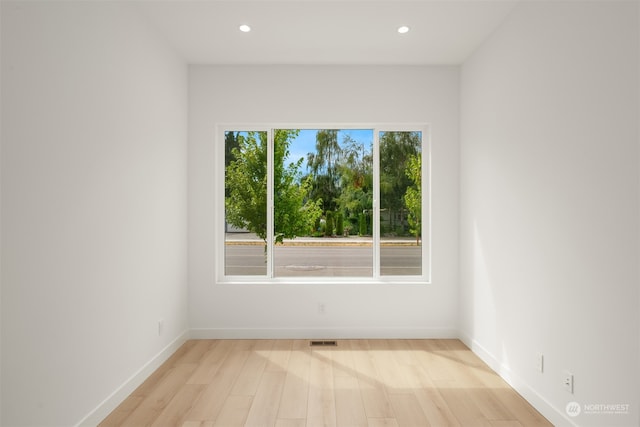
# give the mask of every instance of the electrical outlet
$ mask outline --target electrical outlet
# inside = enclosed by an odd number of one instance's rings
[[[562,380],[562,384],[564,389],[571,394],[573,394],[574,390],[574,378],[573,374],[567,371],[563,372]]]
[[[323,315],[325,314],[326,310],[325,304],[323,303],[319,303],[318,306],[318,314]]]
[[[163,334],[164,324],[164,320],[160,319],[159,321],[158,319],[158,336],[161,336]]]
[[[541,353],[537,353],[536,358],[536,368],[539,373],[543,373],[544,371],[544,355]]]

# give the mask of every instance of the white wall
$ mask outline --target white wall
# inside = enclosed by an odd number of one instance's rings
[[[364,336],[455,336],[457,319],[458,181],[459,67],[337,67],[255,66],[251,67],[191,66],[190,70],[189,135],[189,304],[190,325],[197,336],[265,337]],[[216,199],[214,173],[220,163],[216,157],[215,124],[220,123],[307,123],[430,122],[432,134],[432,160],[433,252],[432,285],[316,284],[280,284],[258,285],[217,284],[215,280],[216,240],[224,237],[214,226],[215,209],[223,202],[222,196]],[[318,315],[316,306],[320,301],[326,305],[326,315]]]
[[[2,9],[2,333],[2,425],[71,425],[80,421],[187,329],[186,255],[187,203],[187,70],[183,62],[167,49],[125,5],[115,2],[2,2]],[[157,319],[165,319],[164,333],[158,337]]]
[[[502,27],[463,65],[461,123],[461,330],[466,340],[554,422],[565,426],[565,406],[570,400],[583,404],[631,404],[629,415],[579,415],[572,422],[586,426],[638,425],[639,314],[638,230],[639,226],[638,101],[639,59],[638,2],[522,2]],[[565,368],[575,375],[575,394],[569,394],[561,388],[561,373]],[[535,372],[536,352],[545,355],[545,373]]]

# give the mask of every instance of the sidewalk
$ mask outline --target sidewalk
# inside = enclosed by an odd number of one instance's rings
[[[298,237],[294,239],[285,239],[282,245],[285,246],[359,246],[363,247],[372,246],[372,237],[349,236],[347,237]],[[233,232],[225,234],[225,245],[263,245],[264,241],[253,233],[243,232]],[[391,238],[381,238],[381,246],[416,246],[416,239],[412,237],[395,237]]]

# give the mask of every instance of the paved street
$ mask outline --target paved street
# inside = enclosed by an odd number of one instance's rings
[[[301,244],[294,246],[276,245],[274,255],[275,277],[293,277],[300,276],[325,277],[329,276],[352,277],[372,277],[372,246],[363,244],[347,246],[333,245],[314,246]],[[225,246],[226,275],[266,275],[266,267],[263,245],[249,244],[234,244]],[[399,245],[381,247],[381,275],[421,275],[421,246]]]

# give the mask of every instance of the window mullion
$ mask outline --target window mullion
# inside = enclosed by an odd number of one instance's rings
[[[373,133],[373,187],[373,206],[372,225],[373,265],[373,278],[377,279],[380,278],[380,229],[379,225],[380,217],[380,176],[379,157],[380,153],[379,146],[379,129],[374,128]]]
[[[272,278],[274,277],[273,265],[274,235],[274,160],[274,129],[268,129],[267,132],[267,212],[266,258],[267,266],[267,277]]]
[[[426,129],[422,129],[422,167],[421,171],[422,187],[422,207],[421,211],[422,233],[422,259],[423,267],[422,274],[425,278],[427,282],[431,282],[431,190],[431,141],[430,132]]]

